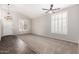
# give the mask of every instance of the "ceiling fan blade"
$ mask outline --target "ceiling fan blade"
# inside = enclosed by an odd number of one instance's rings
[[[44,13],[47,13],[51,10],[49,10]]]
[[[57,8],[55,9],[51,9],[54,10],[59,10],[61,8]]]
[[[42,10],[50,10],[48,9],[42,8]]]

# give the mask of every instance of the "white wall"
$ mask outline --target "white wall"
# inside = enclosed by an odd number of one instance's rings
[[[15,30],[15,33],[20,34],[31,33],[31,19],[27,19],[29,18],[22,16],[24,15],[17,15],[17,16],[17,23],[15,19],[14,22],[17,24],[14,24],[14,28],[17,27]],[[19,26],[18,27],[19,22],[18,21],[21,21],[19,20],[24,20],[27,26],[26,25],[26,30],[22,32],[18,31],[19,29],[18,30]]]
[[[19,34],[30,33],[31,31],[31,20],[26,17],[25,16],[15,12],[11,12],[11,15],[13,19],[11,20],[12,24],[12,26],[10,22],[9,22],[4,18],[7,14],[6,10],[2,9],[0,9],[1,15],[0,14],[1,17],[0,18],[2,22],[2,26],[1,24],[2,28],[2,31],[1,29],[2,35],[1,33],[2,36],[7,35],[12,35]],[[25,20],[27,25],[27,27],[26,31],[22,32],[19,31],[18,21],[20,20]],[[4,25],[4,23],[5,23],[5,24]]]
[[[70,7],[63,10],[61,11],[67,11],[68,13],[68,34],[66,35],[59,34],[55,34],[51,33],[51,19],[50,15],[46,15],[36,19],[32,20],[32,33],[40,35],[49,37],[63,40],[74,42],[78,43],[79,38],[78,34],[79,36],[79,15],[78,17],[79,13],[79,5],[75,5],[75,6]]]

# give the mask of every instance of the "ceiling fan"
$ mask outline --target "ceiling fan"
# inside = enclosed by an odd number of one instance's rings
[[[48,10],[44,13],[46,13],[50,12],[55,13],[55,11],[59,10],[61,8],[57,8],[53,9],[53,6],[55,5],[51,4],[50,7],[50,9],[42,8],[42,10]]]

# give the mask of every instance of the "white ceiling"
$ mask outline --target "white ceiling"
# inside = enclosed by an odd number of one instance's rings
[[[10,10],[18,12],[24,15],[29,17],[30,18],[35,18],[39,16],[45,12],[46,11],[42,10],[42,8],[46,8],[49,9],[50,8],[50,4],[12,4],[14,5],[10,5]],[[71,6],[71,4],[54,4],[54,8],[61,8],[61,9]],[[1,5],[2,7],[2,8],[6,9],[7,7],[7,5],[3,4],[5,5]]]

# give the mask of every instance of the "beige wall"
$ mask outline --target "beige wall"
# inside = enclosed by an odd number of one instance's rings
[[[32,33],[40,35],[47,36],[53,38],[55,38],[68,41],[74,42],[78,43],[79,38],[78,34],[79,36],[79,5],[75,5],[75,6],[70,7],[63,10],[61,11],[67,11],[68,13],[68,34],[66,35],[59,34],[55,34],[51,33],[51,26],[50,28],[51,24],[51,19],[50,15],[46,15],[36,19],[32,20]]]

